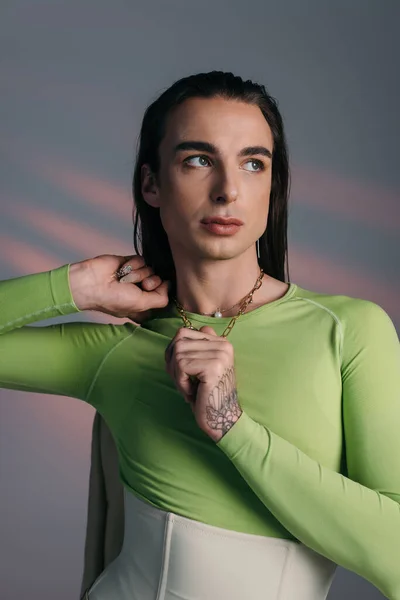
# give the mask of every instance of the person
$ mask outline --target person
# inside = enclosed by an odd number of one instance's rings
[[[1,344],[0,381],[3,387],[76,397],[92,405],[103,417],[115,441],[124,496],[124,532],[122,549],[84,594],[89,600],[149,600],[218,599],[321,600],[327,596],[338,564],[362,576],[392,600],[400,600],[400,453],[399,422],[400,346],[394,324],[382,307],[368,300],[310,291],[289,280],[287,244],[289,165],[284,127],[277,103],[264,86],[229,73],[215,71],[183,77],[167,89],[145,110],[133,178],[135,256],[106,255],[1,282]],[[29,328],[33,321],[92,309],[130,319],[122,325],[75,322]]]

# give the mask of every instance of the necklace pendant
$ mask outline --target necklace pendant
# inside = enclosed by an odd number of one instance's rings
[[[222,316],[222,314],[218,308],[217,310],[214,314],[213,316],[219,318],[223,317]]]

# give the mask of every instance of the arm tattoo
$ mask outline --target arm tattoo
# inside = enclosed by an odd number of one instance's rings
[[[222,431],[222,436],[228,431],[239,418],[242,413],[238,400],[234,367],[232,366],[225,371],[217,385],[211,392],[207,401],[206,412],[207,423],[210,428]]]

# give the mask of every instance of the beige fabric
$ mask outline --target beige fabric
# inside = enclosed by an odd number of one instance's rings
[[[122,483],[119,478],[118,459],[115,443],[108,427],[100,414],[96,412],[93,423],[91,450],[91,463],[89,483],[86,537],[84,555],[84,566],[81,587],[81,597],[103,571],[119,554],[123,545],[124,529],[124,496]]]
[[[337,566],[301,544],[286,540],[241,534],[198,523],[153,507],[124,490],[119,478],[117,450],[109,429],[100,415],[96,412],[93,424],[87,526],[81,596],[85,600],[143,600],[156,597],[160,600],[178,600],[219,599],[228,596],[232,600],[247,598],[265,600],[325,600]]]
[[[337,565],[297,541],[249,534],[223,529],[192,520],[157,508],[138,498],[125,489],[125,530],[123,547],[119,555],[102,573],[88,591],[88,600],[325,600],[334,576]]]

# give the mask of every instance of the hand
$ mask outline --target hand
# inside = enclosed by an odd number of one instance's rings
[[[233,347],[226,338],[218,336],[212,327],[204,326],[198,331],[183,327],[179,329],[165,351],[166,369],[174,381],[177,388],[183,395],[186,402],[190,404],[193,413],[200,428],[217,443],[239,418],[242,412],[238,402],[234,364],[234,354]]]
[[[109,255],[105,254],[70,265],[70,285],[75,304],[81,310],[93,310],[102,312],[121,318],[129,318],[140,323],[150,317],[152,309],[168,306],[168,282],[155,275],[150,267],[146,266],[143,257],[138,255],[128,256]],[[115,273],[120,268],[129,265],[133,268],[131,272],[119,280]]]

